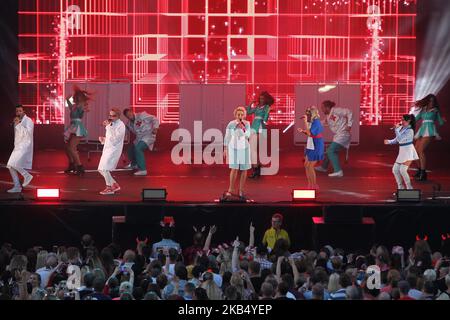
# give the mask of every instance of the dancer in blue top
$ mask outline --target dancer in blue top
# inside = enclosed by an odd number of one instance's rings
[[[307,135],[307,145],[305,149],[305,168],[306,174],[308,181],[308,188],[319,189],[316,179],[316,174],[314,168],[317,163],[324,160],[324,141],[322,135],[324,129],[320,121],[319,112],[317,108],[313,106],[306,110],[306,115],[303,117],[305,124],[306,129],[298,129],[299,132]]]
[[[90,93],[80,89],[78,87],[74,87],[74,95],[66,100],[70,113],[70,125],[66,127],[64,133],[66,145],[65,150],[69,161],[69,165],[65,172],[66,173],[74,173],[78,175],[84,174],[84,168],[80,160],[77,147],[82,139],[88,135],[88,133],[82,121],[83,116],[87,112],[89,112],[88,103],[90,99]]]
[[[400,147],[398,156],[394,165],[392,171],[396,180],[398,189],[413,189],[408,172],[408,168],[412,162],[419,159],[419,157],[413,144],[415,124],[415,116],[409,114],[402,117],[401,123],[397,124],[395,130],[396,137],[391,140],[383,140],[385,145],[399,144]]]

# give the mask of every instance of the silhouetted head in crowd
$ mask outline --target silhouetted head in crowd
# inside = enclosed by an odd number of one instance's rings
[[[81,244],[83,248],[92,247],[94,245],[94,241],[91,235],[87,234],[86,234],[82,236],[81,240]]]
[[[162,239],[173,239],[174,235],[174,231],[173,228],[167,225],[163,227],[162,228],[161,235]]]
[[[321,283],[317,283],[313,285],[312,290],[312,300],[324,300],[324,288],[322,284]]]
[[[287,294],[289,290],[289,285],[286,283],[282,281],[278,284],[277,291],[277,296],[280,297],[285,297]]]
[[[358,287],[354,286],[350,286],[346,288],[346,296],[347,300],[361,300],[363,299],[362,290]]]
[[[274,289],[272,284],[268,282],[264,282],[261,286],[260,293],[261,293],[261,297],[267,299],[272,299],[274,295]]]
[[[242,298],[240,294],[235,286],[230,285],[230,286],[227,287],[224,292],[225,300],[241,300]]]
[[[193,300],[209,300],[206,290],[203,288],[200,287],[196,288],[194,292],[194,296]]]

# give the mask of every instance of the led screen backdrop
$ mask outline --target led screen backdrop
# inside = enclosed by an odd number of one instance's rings
[[[179,82],[224,83],[244,83],[247,87],[248,101],[262,90],[270,91],[276,98],[270,122],[278,124],[288,124],[293,120],[295,104],[294,86],[299,83],[361,83],[361,123],[373,125],[396,122],[399,115],[408,111],[414,95],[415,75],[415,34],[416,0],[358,0],[352,1],[322,0],[20,0],[19,37],[20,41],[19,76],[21,103],[30,110],[36,122],[44,124],[62,123],[64,110],[63,97],[69,95],[65,90],[65,83],[71,81],[110,82],[130,82],[132,89],[132,105],[138,110],[145,110],[159,116],[163,123],[179,123]]]

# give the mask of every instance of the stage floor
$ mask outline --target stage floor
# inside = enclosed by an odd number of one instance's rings
[[[179,202],[214,203],[228,187],[228,179],[229,171],[225,165],[174,165],[170,159],[170,150],[146,153],[149,176],[143,177],[134,177],[131,171],[121,169],[113,174],[122,188],[121,192],[112,196],[101,196],[98,192],[104,189],[104,180],[96,170],[100,153],[93,153],[91,160],[87,161],[85,152],[81,153],[87,172],[83,177],[66,175],[62,171],[66,166],[65,154],[60,150],[35,151],[33,169],[34,181],[25,189],[22,195],[12,195],[5,193],[12,185],[8,170],[4,167],[8,157],[3,157],[0,172],[0,200],[4,201],[20,199],[33,200],[35,196],[34,189],[42,187],[53,187],[61,189],[62,199],[66,201],[121,202],[140,202],[142,188],[166,188],[168,193],[168,201]],[[345,176],[341,178],[329,178],[325,173],[317,173],[319,186],[318,201],[322,203],[375,203],[392,202],[396,184],[390,170],[397,154],[397,148],[387,148],[383,153],[364,151],[356,147],[351,149],[349,162],[343,166]],[[254,202],[261,203],[291,202],[291,191],[295,188],[305,188],[307,184],[303,166],[303,148],[297,147],[292,150],[280,151],[280,170],[276,176],[263,176],[256,180],[249,179],[247,185],[247,194]],[[450,199],[450,168],[448,161],[450,154],[435,153],[429,157],[430,168],[429,181],[421,183],[413,182],[415,188],[421,189],[425,198],[431,198],[435,187],[439,184],[442,191],[437,196]],[[120,169],[127,164],[124,157],[119,164]],[[415,169],[410,170],[412,176]]]

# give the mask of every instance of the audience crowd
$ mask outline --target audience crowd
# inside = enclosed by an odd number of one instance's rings
[[[433,253],[427,241],[418,239],[408,251],[398,246],[389,249],[382,245],[375,245],[366,252],[351,252],[328,245],[318,250],[293,250],[287,232],[281,228],[283,215],[275,214],[272,218],[272,227],[265,232],[262,243],[255,244],[255,227],[249,226],[249,242],[245,243],[237,238],[232,242],[212,246],[216,226],[194,231],[192,246],[183,248],[175,241],[173,224],[162,224],[161,241],[152,244],[147,240],[136,239],[136,247],[124,250],[113,243],[102,249],[96,248],[92,235],[84,235],[79,246],[55,246],[49,250],[36,246],[21,253],[8,243],[3,244],[0,250],[0,299],[5,300],[208,300],[442,300],[450,300],[450,239],[443,240],[441,248]]]

